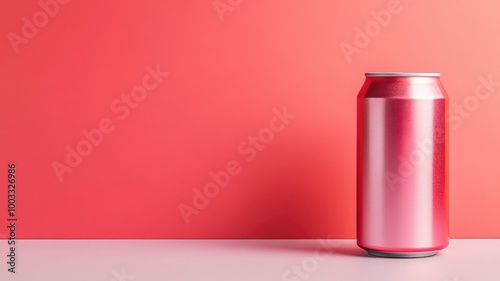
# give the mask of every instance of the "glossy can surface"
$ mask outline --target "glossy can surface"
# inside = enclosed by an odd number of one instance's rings
[[[439,74],[431,73],[367,73],[365,82],[357,97],[357,244],[373,255],[388,257],[416,257],[431,256],[448,245],[448,126],[446,120],[448,98],[439,78]]]

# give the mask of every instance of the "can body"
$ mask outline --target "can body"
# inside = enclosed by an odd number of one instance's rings
[[[357,244],[371,255],[387,257],[420,257],[431,256],[448,245],[448,127],[446,116],[448,105],[448,98],[437,73],[366,73],[366,80],[357,97]]]

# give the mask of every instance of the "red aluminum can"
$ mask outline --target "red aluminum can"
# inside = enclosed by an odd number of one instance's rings
[[[448,97],[439,79],[440,73],[383,73],[374,72],[365,74],[366,80],[357,97],[357,244],[371,255],[385,257],[422,257],[431,256],[447,246],[449,238],[448,229],[448,126],[446,116],[448,105]]]

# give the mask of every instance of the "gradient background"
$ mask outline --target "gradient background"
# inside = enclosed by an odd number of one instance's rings
[[[355,98],[367,71],[434,71],[442,73],[442,81],[448,91],[453,119],[450,144],[450,227],[452,238],[500,237],[500,172],[500,126],[500,83],[486,88],[480,77],[500,82],[500,41],[499,1],[386,1],[319,0],[315,1],[161,1],[70,1],[59,8],[27,43],[19,44],[17,54],[9,39],[10,31],[21,36],[24,16],[31,22],[42,8],[37,1],[2,0],[0,4],[0,95],[0,176],[5,179],[0,187],[0,222],[5,223],[7,195],[7,162],[17,162],[17,196],[18,237],[26,238],[354,238],[355,231]],[[81,131],[97,128],[102,118],[110,118],[116,128],[59,183],[51,165],[55,161],[64,162],[66,145],[74,148],[84,137]],[[240,162],[241,172],[186,225],[179,210],[180,203],[192,205],[193,188],[201,189],[211,181],[209,171],[222,171],[230,160]],[[143,82],[147,66],[156,67],[171,74],[122,120],[109,109],[113,101]],[[240,144],[269,125],[276,107],[297,116],[249,163],[237,149]],[[396,5],[400,11],[382,25],[374,24],[375,14],[389,6]],[[355,41],[356,29],[368,27],[371,35],[367,40]],[[341,48],[342,43],[358,47],[356,53],[346,57]],[[474,95],[478,89],[489,96],[480,100]],[[227,10],[223,13],[215,9],[214,2]],[[6,237],[6,227],[0,227],[0,236]]]

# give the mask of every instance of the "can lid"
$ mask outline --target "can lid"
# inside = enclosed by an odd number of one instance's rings
[[[441,73],[431,72],[366,72],[365,75],[367,77],[439,77]]]

